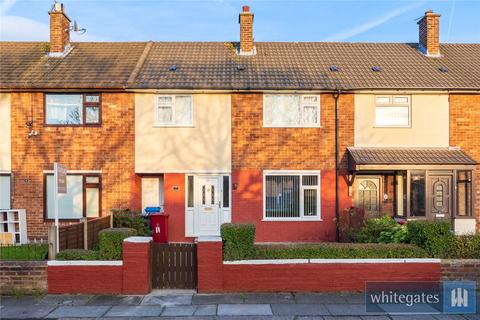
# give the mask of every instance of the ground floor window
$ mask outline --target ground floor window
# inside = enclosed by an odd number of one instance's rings
[[[91,218],[100,216],[101,208],[101,178],[99,175],[81,174],[67,174],[67,194],[58,194],[59,206],[59,219],[79,219],[83,217]],[[46,219],[55,219],[54,206],[54,178],[53,174],[48,174],[45,177]]]
[[[160,207],[160,212],[164,212],[164,179],[163,175],[158,177],[146,176],[142,177],[142,209],[145,213],[145,209],[149,207]]]
[[[467,217],[472,215],[472,171],[457,171],[457,216]]]
[[[304,219],[320,219],[320,172],[316,171],[303,171],[299,172],[281,171],[266,171],[264,174],[264,218],[273,220]]]
[[[11,176],[8,174],[4,175],[0,175],[0,209],[11,209]]]

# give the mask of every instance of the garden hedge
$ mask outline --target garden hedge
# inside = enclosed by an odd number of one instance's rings
[[[454,244],[455,238],[451,230],[451,226],[448,221],[422,220],[415,221],[409,221],[407,224],[407,231],[408,229],[407,238],[409,243],[414,244],[426,250],[431,256],[441,258],[448,258]]]
[[[56,259],[59,260],[99,260],[100,256],[98,251],[93,250],[75,249],[67,249],[61,251],[56,255]]]
[[[99,254],[101,259],[108,260],[122,260],[122,244],[124,239],[133,236],[137,234],[136,230],[131,228],[110,228],[99,231]]]
[[[237,260],[250,258],[254,256],[255,250],[254,246],[255,236],[255,225],[251,224],[232,224],[223,224],[221,227],[221,236],[223,243],[223,254],[224,260]]]

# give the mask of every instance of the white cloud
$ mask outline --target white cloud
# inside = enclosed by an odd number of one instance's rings
[[[422,1],[398,8],[390,12],[379,18],[369,21],[365,23],[352,28],[343,32],[337,33],[329,36],[325,38],[325,41],[342,41],[362,33],[366,32],[387,22],[407,12],[416,8],[420,7],[425,1]]]
[[[1,16],[0,27],[0,41],[49,41],[49,25],[32,19],[19,16]],[[71,41],[106,41],[106,39],[89,34],[87,33],[80,35],[71,32]]]

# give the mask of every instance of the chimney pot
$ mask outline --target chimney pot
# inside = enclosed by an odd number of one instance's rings
[[[254,15],[250,11],[250,7],[246,5],[242,7],[242,11],[239,15],[240,33],[240,42],[239,55],[254,55],[255,51],[253,33],[253,25]]]
[[[424,15],[418,22],[419,28],[419,50],[428,56],[436,57],[440,56],[440,52],[439,29],[439,20],[440,14],[434,13],[433,10],[427,10]]]

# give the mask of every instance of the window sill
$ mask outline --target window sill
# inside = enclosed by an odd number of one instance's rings
[[[322,126],[320,125],[314,125],[306,126],[308,125],[294,126],[268,126],[264,125],[261,127],[266,128],[298,128],[322,128]]]
[[[399,129],[411,129],[412,127],[411,125],[405,126],[379,126],[375,125],[374,127],[373,125],[373,128],[377,128],[381,129],[383,128],[390,129],[394,128]]]
[[[262,221],[267,222],[320,222],[324,220],[320,218],[319,218],[263,218]]]
[[[173,125],[175,124],[169,125],[155,124],[154,123],[153,128],[193,128],[196,126],[192,125]]]

